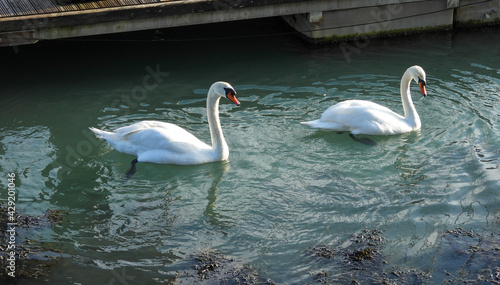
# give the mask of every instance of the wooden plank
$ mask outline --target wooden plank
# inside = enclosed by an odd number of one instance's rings
[[[25,13],[28,15],[37,14],[37,10],[36,9],[29,0],[19,0],[20,4],[21,2],[24,9],[25,9]]]
[[[122,6],[135,5],[140,4],[140,2],[135,0],[118,0],[118,1],[121,5]]]
[[[23,15],[30,14],[30,8],[27,6],[25,1],[23,0],[7,0],[15,14],[16,15]],[[35,11],[31,11],[32,14]],[[35,9],[33,8],[32,8],[33,10]]]
[[[64,4],[60,5],[60,7],[61,11],[65,12],[70,11],[78,11],[79,9],[77,5],[75,4]]]
[[[96,2],[83,2],[81,3],[76,3],[76,4],[80,11],[81,10],[87,10],[100,8],[94,3]]]
[[[57,10],[57,12],[63,12],[64,10],[61,4],[57,3],[57,0],[48,0],[48,2],[51,2],[51,6],[55,7]],[[36,1],[38,0],[34,0]]]
[[[117,7],[121,6],[119,2],[116,0],[105,0],[97,2],[101,8],[104,8]]]
[[[37,12],[37,14],[41,14],[58,12],[59,10],[54,2],[46,0],[31,0],[30,2],[35,8]]]
[[[106,8],[113,7],[120,7],[121,5],[119,1],[117,0],[106,0],[104,1],[100,1],[101,3],[104,2],[106,4]]]
[[[76,11],[96,10],[104,8],[111,8],[127,6],[144,5],[164,2],[177,1],[175,0],[109,0],[93,1],[79,2],[63,4],[59,4],[57,0],[0,0],[0,18],[30,15],[41,15],[49,13]]]
[[[0,0],[0,15],[4,17],[14,16],[15,14],[14,10],[13,9],[6,0]]]

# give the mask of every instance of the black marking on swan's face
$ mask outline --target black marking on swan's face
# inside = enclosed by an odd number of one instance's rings
[[[222,88],[225,90],[225,95],[226,97],[231,94],[233,95],[231,96],[235,96],[236,94],[235,90],[231,88],[226,87]]]
[[[225,93],[226,98],[233,102],[234,103],[238,106],[240,106],[240,102],[237,100],[236,95],[236,91],[233,89],[228,87],[224,87]]]
[[[418,78],[418,82],[419,86],[421,83],[424,87],[426,85],[425,81],[419,77]]]
[[[421,91],[421,93],[424,97],[427,96],[426,90],[425,85],[426,87],[426,82],[422,79],[419,77],[418,78],[418,84]]]

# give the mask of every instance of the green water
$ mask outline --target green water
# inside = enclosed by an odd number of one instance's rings
[[[384,242],[382,254],[388,264],[433,274],[430,283],[440,283],[448,277],[442,271],[457,272],[463,265],[443,261],[451,249],[444,247],[442,236],[449,230],[459,227],[485,234],[499,234],[500,218],[500,30],[495,27],[381,40],[365,40],[352,43],[348,52],[335,45],[309,46],[292,35],[265,37],[242,37],[238,35],[258,34],[265,22],[234,23],[228,32],[223,24],[199,31],[195,28],[114,37],[112,41],[98,40],[43,42],[35,45],[0,49],[0,107],[0,179],[2,187],[0,198],[7,200],[8,173],[16,173],[17,213],[27,215],[40,215],[50,208],[67,212],[61,224],[22,232],[18,243],[48,244],[61,252],[43,279],[55,284],[152,284],[170,281],[191,267],[189,259],[200,250],[215,249],[257,269],[261,275],[279,284],[315,284],[314,272],[327,271],[333,276],[341,274],[343,269],[311,259],[305,252],[317,244],[333,244],[365,229],[381,229]],[[210,140],[205,110],[207,88],[218,79],[230,82],[237,91],[241,107],[222,99],[220,107],[222,128],[230,149],[230,161],[196,166],[138,164],[137,174],[125,184],[122,179],[133,157],[116,151],[90,134],[89,126],[110,130],[145,119],[174,122],[206,142]],[[422,129],[417,132],[387,137],[370,137],[378,144],[370,146],[354,142],[345,134],[311,129],[298,123],[318,118],[327,107],[344,99],[362,99],[374,101],[402,113],[398,84],[404,71],[416,63],[427,71],[427,98],[420,97],[417,86],[412,85],[413,99],[422,120]],[[275,23],[269,32],[289,31]],[[153,38],[164,38],[162,42],[147,41]]]

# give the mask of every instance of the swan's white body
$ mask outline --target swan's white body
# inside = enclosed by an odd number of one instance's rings
[[[112,132],[105,131],[94,128],[90,128],[97,136],[104,139],[109,143],[117,150],[121,152],[137,156],[137,162],[148,162],[164,164],[192,165],[227,160],[229,156],[229,149],[223,135],[219,119],[218,111],[219,101],[223,95],[239,106],[239,103],[235,96],[235,92],[231,85],[225,82],[216,82],[210,88],[207,97],[207,116],[211,135],[212,147],[206,144],[184,129],[174,124],[156,121],[143,121],[127,126],[119,128]]]
[[[420,66],[412,66],[406,70],[401,80],[400,90],[404,112],[404,116],[399,115],[388,108],[372,102],[363,100],[349,100],[341,102],[328,108],[322,115],[320,119],[307,122],[300,122],[315,128],[319,128],[340,131],[347,131],[353,134],[382,135],[391,135],[404,133],[420,129],[421,125],[420,118],[413,104],[409,87],[412,79],[416,81],[419,85],[422,95],[426,97],[425,84],[425,72]]]

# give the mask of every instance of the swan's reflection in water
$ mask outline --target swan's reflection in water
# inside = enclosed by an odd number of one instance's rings
[[[208,202],[203,214],[206,218],[207,222],[212,225],[218,227],[222,229],[227,229],[233,225],[232,218],[229,216],[222,214],[220,209],[219,211],[216,204],[218,196],[218,187],[224,176],[228,171],[230,167],[229,162],[225,161],[218,163],[212,163],[213,167],[210,172],[213,180],[207,192],[206,198]]]

